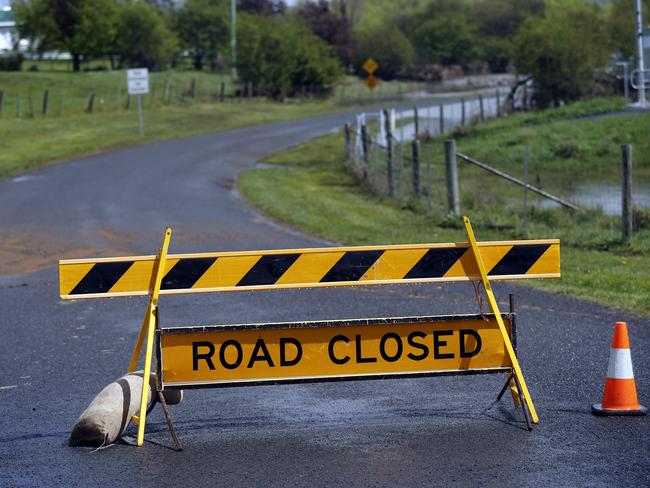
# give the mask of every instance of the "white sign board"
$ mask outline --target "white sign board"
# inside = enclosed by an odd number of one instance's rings
[[[127,70],[127,75],[128,95],[136,95],[147,94],[149,91],[149,73],[147,68],[140,68],[138,69],[131,69]]]

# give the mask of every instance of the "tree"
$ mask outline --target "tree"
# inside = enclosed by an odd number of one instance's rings
[[[113,0],[18,0],[14,2],[19,34],[39,41],[44,46],[69,52],[72,57],[74,71],[79,71],[82,57],[87,57],[106,53],[115,35],[115,26],[117,3]]]
[[[225,18],[225,11],[223,3],[217,0],[188,0],[176,16],[174,25],[182,47],[190,52],[193,57],[195,69],[202,70],[205,58],[209,62],[212,69],[216,68],[219,51],[228,40],[229,28]]]
[[[608,40],[603,20],[602,10],[598,7],[585,5],[578,1],[549,1],[544,17],[530,18],[521,25],[515,40],[515,64],[519,73],[532,77],[534,84],[534,99],[540,108],[575,100],[590,93],[595,87],[594,72],[606,63],[608,54],[607,48]]]
[[[477,2],[468,12],[468,21],[475,26],[480,42],[477,48],[477,55],[488,63],[492,72],[506,72],[512,56],[513,39],[522,23],[529,17],[543,15],[545,4],[544,0],[491,0],[483,2]]]
[[[264,15],[266,16],[276,14],[284,14],[286,10],[286,5],[284,1],[280,0],[237,0],[237,7],[238,11],[251,13],[259,15]]]
[[[116,53],[120,58],[120,67],[128,66],[137,67],[146,67],[152,70],[163,69],[178,52],[178,41],[174,35],[166,26],[156,8],[141,1],[127,2],[120,7],[117,19],[118,34],[115,45]]]
[[[362,65],[370,56],[378,63],[379,67],[376,73],[382,79],[392,79],[398,76],[401,71],[411,64],[414,58],[414,50],[406,36],[395,26],[387,26],[358,33],[355,39],[355,46],[353,50],[353,63],[358,73],[362,74]]]
[[[476,57],[478,41],[474,29],[460,16],[445,17],[434,18],[425,22],[417,28],[413,34],[414,44],[419,54],[428,61],[445,65],[462,64]]]
[[[341,15],[336,14],[330,10],[330,4],[325,0],[308,1],[298,10],[298,14],[309,27],[313,33],[335,48],[336,55],[345,65],[349,64],[351,52],[351,25],[347,18]]]
[[[611,8],[607,21],[607,25],[610,36],[611,47],[617,53],[621,55],[624,59],[628,59],[636,55],[637,48],[636,41],[636,20],[634,4],[633,0],[615,0]],[[650,0],[643,0],[642,5],[642,9],[644,20],[643,24],[647,26],[650,21]]]
[[[321,91],[326,90],[341,74],[340,65],[330,56],[330,47],[320,39],[314,35],[304,26],[286,17],[262,17],[243,14],[241,18],[240,27],[238,31],[238,46],[237,67],[240,78],[245,82],[250,82],[278,100],[293,95],[302,87],[309,87]]]

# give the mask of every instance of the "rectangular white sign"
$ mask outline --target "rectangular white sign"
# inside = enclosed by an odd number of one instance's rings
[[[127,70],[127,76],[128,94],[132,95],[145,94],[149,93],[149,73],[147,68],[141,68],[137,69],[133,69]]]

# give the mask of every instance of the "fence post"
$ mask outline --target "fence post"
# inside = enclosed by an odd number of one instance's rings
[[[48,113],[49,92],[49,90],[45,90],[43,95],[42,112],[43,115],[47,115]]]
[[[501,112],[500,95],[498,88],[496,91],[496,116],[499,117],[501,116]]]
[[[247,98],[249,98],[249,99],[253,97],[253,86],[251,81],[250,80],[247,84]]]
[[[462,112],[461,117],[461,124],[463,127],[466,123],[466,112],[465,99],[463,96],[461,99],[461,108]]]
[[[162,98],[164,104],[167,104],[169,100],[169,80],[167,77],[164,81],[163,89]]]
[[[86,108],[86,112],[88,113],[92,113],[93,111],[94,100],[95,96],[95,92],[93,91],[91,91],[87,100]]]
[[[32,97],[30,93],[28,96],[28,107],[29,111],[27,115],[30,118],[34,118],[34,111]]]
[[[529,147],[527,145],[524,150],[524,158],[523,163],[524,169],[524,183],[527,185],[524,187],[523,198],[523,205],[524,207],[523,212],[524,228],[527,238],[528,236],[528,175],[529,153]]]
[[[364,180],[367,179],[369,166],[368,142],[368,138],[367,129],[365,123],[361,127],[362,146],[363,158],[364,167],[363,168],[363,176]]]
[[[632,145],[626,144],[621,146],[622,166],[622,237],[624,242],[628,242],[631,236],[633,230],[632,187]]]
[[[418,109],[416,105],[413,109],[414,111],[414,138],[418,140],[419,134],[419,118]]]
[[[412,143],[412,172],[413,170],[412,179],[413,193],[415,197],[419,199],[420,195],[420,141],[416,138]]]
[[[3,114],[4,104],[4,91],[0,90],[0,118]]]
[[[458,182],[456,147],[456,140],[449,140],[444,142],[446,173],[447,187],[448,205],[449,211],[456,215],[460,215],[459,187]]]
[[[346,162],[350,162],[350,147],[351,141],[350,128],[350,124],[345,122],[344,127],[344,157]]]
[[[444,134],[444,108],[443,104],[439,104],[439,123],[440,135]]]
[[[149,106],[150,108],[154,107],[155,103],[156,85],[156,84],[157,83],[153,82],[151,84],[151,89],[149,99],[150,103]]]
[[[391,198],[394,194],[393,183],[393,136],[391,130],[390,118],[390,114],[388,110],[384,110],[384,120],[386,136],[387,148],[387,173],[388,193]]]
[[[18,95],[17,97],[16,108],[16,118],[21,118],[22,116],[22,99],[21,95]]]
[[[479,94],[479,98],[480,114],[480,120],[483,121],[484,121],[485,117],[484,106],[484,99],[482,94]]]
[[[528,87],[526,82],[523,87],[523,104],[522,102],[523,107],[523,111],[528,111]]]
[[[220,87],[220,92],[219,96],[220,102],[224,102],[225,96],[225,82],[221,82]]]
[[[427,208],[429,212],[432,212],[433,208],[433,146],[429,145],[425,147],[425,152],[424,158],[426,162],[426,176],[427,180],[426,184]]]
[[[191,82],[190,93],[191,98],[196,98],[196,88],[197,82],[196,78],[192,78]]]

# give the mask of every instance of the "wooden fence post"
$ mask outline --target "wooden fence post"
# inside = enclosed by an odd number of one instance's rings
[[[95,94],[94,89],[89,95],[86,105],[86,110],[84,110],[88,113],[92,113],[93,111],[94,102]]]
[[[344,128],[344,157],[346,162],[350,162],[350,148],[351,142],[350,125],[349,123],[345,123]]]
[[[390,116],[389,110],[384,110],[384,119],[386,136],[387,148],[387,175],[388,193],[391,198],[394,194],[393,179],[393,135],[391,131]]]
[[[220,92],[219,96],[220,102],[224,102],[225,98],[225,82],[221,82],[220,87]]]
[[[444,108],[443,104],[439,104],[439,123],[440,135],[444,134]]]
[[[458,178],[457,168],[456,145],[455,140],[449,140],[444,142],[447,187],[448,205],[449,211],[456,215],[460,215],[460,204]]]
[[[622,234],[623,242],[628,242],[632,234],[633,228],[632,186],[632,145],[626,144],[621,146],[622,166]]]
[[[496,91],[496,116],[499,117],[501,116],[501,112],[500,95],[498,88]]]
[[[420,141],[416,138],[412,143],[412,181],[413,193],[415,197],[419,199],[420,195]]]
[[[465,99],[463,96],[461,99],[461,125],[464,126],[466,125],[466,112]]]
[[[49,96],[49,90],[45,90],[43,95],[42,112],[43,116],[48,114]]]
[[[418,139],[419,135],[419,118],[418,109],[416,105],[413,109],[414,113],[414,139]]]
[[[483,121],[484,121],[485,117],[484,106],[484,99],[482,94],[479,94],[479,98],[480,116],[480,120]]]
[[[4,104],[4,91],[0,90],[0,118],[3,114]]]
[[[167,77],[164,81],[162,99],[163,99],[163,103],[166,104],[169,102],[169,93],[170,83],[168,78]]]
[[[362,146],[363,158],[364,167],[363,168],[363,176],[364,180],[368,178],[369,165],[368,142],[368,137],[367,128],[364,123],[361,127]]]

